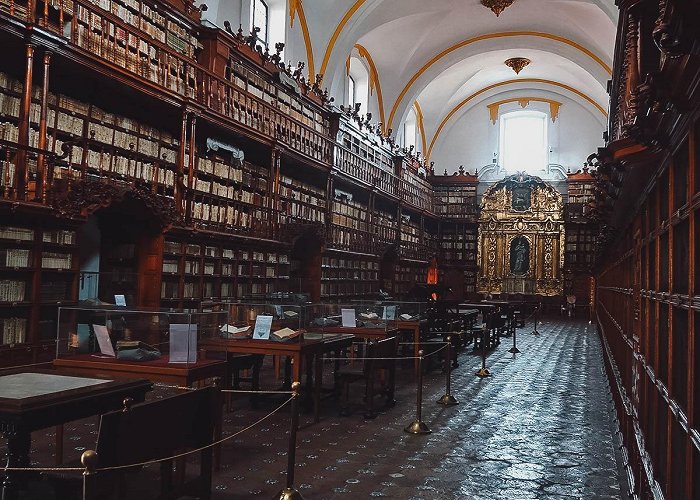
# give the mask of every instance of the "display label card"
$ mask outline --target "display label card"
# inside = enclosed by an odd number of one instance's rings
[[[383,311],[382,319],[387,320],[395,320],[396,318],[396,306],[384,306]]]
[[[116,356],[114,349],[111,342],[109,332],[106,326],[93,324],[93,330],[97,339],[98,345],[102,354],[107,356],[114,357]]]
[[[258,315],[256,319],[253,335],[253,339],[265,340],[269,340],[272,324],[273,317],[269,315]]]
[[[126,303],[125,295],[114,295],[115,301],[115,305],[120,306],[124,306],[124,308],[127,304]]]
[[[356,321],[356,314],[355,309],[345,309],[341,309],[342,325],[344,327],[348,327],[355,328],[357,324]]]
[[[283,308],[281,305],[276,305],[274,306],[275,312],[275,316],[280,319],[284,317]]]
[[[169,348],[170,346],[169,359],[170,363],[197,363],[197,325],[191,324],[171,324],[169,330],[170,337]]]

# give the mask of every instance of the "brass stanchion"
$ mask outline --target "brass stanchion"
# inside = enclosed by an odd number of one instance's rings
[[[294,381],[291,387],[292,391],[291,414],[291,422],[288,453],[288,459],[286,479],[286,487],[274,498],[281,500],[303,500],[303,496],[294,488],[295,456],[297,439],[297,434],[299,415],[299,392],[301,385],[299,381]]]
[[[446,363],[446,392],[436,403],[446,406],[453,406],[459,404],[455,397],[451,393],[451,377],[452,355],[452,339],[449,335],[446,340],[447,340],[447,351],[445,365]]]
[[[82,496],[83,500],[89,500],[95,497],[93,492],[94,488],[93,484],[94,482],[95,471],[98,463],[98,457],[96,452],[92,450],[86,450],[81,456],[81,462],[85,469],[83,473],[83,483]]]
[[[422,420],[422,397],[423,375],[423,357],[424,351],[421,349],[418,353],[418,361],[417,386],[417,412],[416,419],[406,427],[404,429],[405,432],[413,434],[428,434],[432,432]]]
[[[487,327],[481,329],[481,355],[482,360],[481,367],[475,374],[477,376],[482,378],[490,376],[490,371],[486,367],[486,347],[485,338]]]
[[[515,354],[522,352],[517,348],[516,343],[517,325],[514,329],[513,327],[512,335],[513,339],[513,345],[512,347],[508,352]]]
[[[538,303],[535,310],[535,318],[534,323],[535,325],[534,330],[531,334],[539,337],[540,333],[537,329],[538,325],[538,315],[540,307],[540,304]]]

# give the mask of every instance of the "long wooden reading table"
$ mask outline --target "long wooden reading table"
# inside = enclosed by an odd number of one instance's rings
[[[320,398],[322,382],[323,354],[331,352],[339,352],[349,347],[352,343],[353,335],[338,333],[329,333],[325,331],[323,333],[305,332],[302,337],[285,341],[265,340],[246,338],[237,339],[233,338],[211,338],[200,340],[199,345],[202,349],[212,352],[225,352],[243,354],[252,354],[278,356],[287,356],[291,359],[292,375],[292,381],[301,381],[301,368],[303,359],[307,360],[307,390],[310,394],[312,387],[312,381],[315,377],[313,388],[314,418],[317,423],[320,418]],[[311,370],[313,365],[313,375]]]

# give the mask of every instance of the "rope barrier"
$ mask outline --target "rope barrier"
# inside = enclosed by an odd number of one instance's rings
[[[4,467],[2,470],[5,472],[83,472],[85,469],[81,467],[67,467],[63,468],[59,467],[41,468],[22,467]]]
[[[101,468],[95,469],[94,473],[117,470],[122,470],[130,468],[139,467],[172,460],[190,455],[221,444],[234,438],[260,424],[277,413],[294,399],[294,396],[292,396],[274,410],[255,422],[233,434],[205,446],[168,457],[164,458],[150,460],[139,463]],[[76,469],[82,471],[85,469]]]
[[[232,390],[226,389],[219,392],[226,393],[239,393],[262,394],[292,394],[292,391],[265,391],[257,390],[259,391],[251,390]]]
[[[338,360],[343,361],[350,361],[373,360],[395,360],[397,361],[414,359],[412,360],[424,359],[430,356],[438,353],[447,348],[447,343],[442,347],[432,352],[427,355],[421,356],[390,357],[356,357],[350,358],[344,357],[340,358],[332,357],[324,358],[325,361],[334,361]]]

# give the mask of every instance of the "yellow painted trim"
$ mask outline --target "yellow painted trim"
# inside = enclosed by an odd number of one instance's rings
[[[353,6],[347,11],[334,32],[326,49],[320,72],[320,74],[325,75],[330,59],[332,51],[337,41],[345,26],[352,17],[357,11],[364,4],[366,0],[357,0]]]
[[[377,69],[371,56],[365,47],[357,43],[355,46],[360,56],[366,59],[370,69],[370,89],[372,86],[371,82],[374,82],[374,88],[376,89],[377,95],[378,106],[380,114],[380,120],[382,124],[383,132],[386,128],[385,115],[383,97],[381,86]]]
[[[554,123],[558,115],[559,109],[562,103],[551,99],[536,97],[518,97],[495,102],[487,105],[492,123],[495,124],[498,118],[499,113],[499,109],[502,105],[514,102],[518,102],[522,108],[526,108],[531,101],[545,103],[549,104],[550,110],[550,117]]]
[[[299,13],[299,20],[306,49],[307,59],[307,66],[309,74],[308,82],[313,83],[315,80],[315,68],[313,52],[313,48],[303,7],[303,0],[290,0],[290,7],[289,11],[290,19],[290,27],[293,27],[295,16],[295,14]]]
[[[397,98],[390,114],[387,128],[391,127],[398,107],[414,83],[435,63],[450,53],[474,43],[490,39],[509,37],[529,36],[545,38],[559,42],[573,47],[587,55],[605,69],[608,74],[612,75],[612,70],[603,60],[588,49],[575,42],[563,37],[547,33],[527,31],[518,31],[514,32],[504,32],[482,35],[468,39],[451,46],[430,59],[420,70],[413,75]]]
[[[514,79],[496,83],[483,88],[472,94],[463,100],[458,104],[445,116],[433,137],[430,143],[428,150],[427,158],[429,159],[436,141],[446,124],[463,106],[476,97],[494,88],[506,85],[520,83],[538,83],[551,85],[559,87],[569,91],[585,99],[595,107],[607,118],[608,114],[599,104],[590,97],[582,92],[568,85],[550,80],[530,78],[531,79]]]
[[[424,152],[426,151],[427,142],[424,127],[424,119],[422,111],[418,101],[416,100],[413,105],[416,113],[417,121],[421,137],[422,147],[421,151]]]

